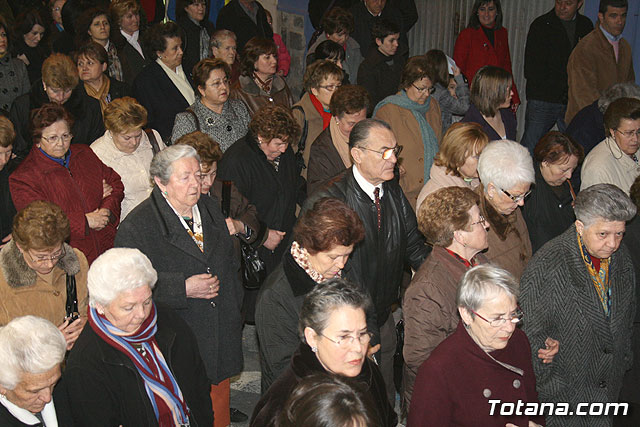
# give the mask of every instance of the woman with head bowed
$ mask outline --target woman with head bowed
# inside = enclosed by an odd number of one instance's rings
[[[179,144],[164,149],[154,156],[149,171],[155,185],[151,195],[131,212],[119,227],[115,246],[140,249],[158,269],[158,282],[154,291],[154,300],[171,306],[193,331],[206,369],[206,377],[210,386],[217,426],[229,425],[229,378],[239,373],[243,368],[242,347],[242,323],[241,308],[243,291],[239,273],[240,264],[233,247],[233,242],[218,203],[206,196],[201,195],[202,179],[201,160],[194,148]]]
[[[154,154],[166,147],[165,146],[158,132],[152,129],[148,131],[143,130],[147,123],[147,113],[144,107],[131,97],[124,97],[115,100],[107,105],[104,111],[105,134],[91,144],[91,148],[102,162],[116,171],[121,177],[124,187],[124,197],[121,207],[121,216],[122,220],[139,204],[149,196],[153,188],[149,171],[151,162]]]
[[[61,368],[66,352],[66,343],[61,333],[50,321],[34,316],[22,316],[14,319],[0,328],[0,358],[3,362],[0,366],[0,424],[4,426],[61,426],[74,425],[68,414],[63,409],[68,402],[63,393],[54,393],[54,388],[61,375]]]
[[[50,103],[44,105],[33,113],[31,126],[34,145],[26,158],[9,178],[10,189],[15,206],[20,210],[35,200],[47,200],[61,207],[69,219],[71,231],[69,242],[71,246],[82,251],[90,264],[100,254],[113,246],[116,230],[119,223],[124,187],[119,175],[112,169],[104,164],[86,144],[71,144],[73,121],[68,112],[60,104]]]
[[[227,63],[220,59],[207,58],[198,62],[193,69],[192,77],[194,85],[197,89],[196,93],[197,99],[185,112],[181,112],[176,115],[171,138],[173,143],[186,134],[196,131],[200,131],[208,135],[219,144],[223,153],[235,142],[246,135],[250,118],[249,112],[242,101],[235,99],[229,99],[230,91],[230,69]]]
[[[519,207],[524,206],[526,197],[531,193],[530,188],[535,181],[535,174],[531,157],[527,149],[516,142],[510,141],[494,141],[486,146],[479,157],[477,168],[481,184],[476,191],[480,194],[480,212],[489,224],[489,248],[485,253],[488,260],[498,266],[508,271],[516,277],[520,277],[532,254],[532,250],[526,223]]]
[[[352,162],[349,147],[349,135],[356,124],[366,118],[366,113],[369,107],[369,95],[364,87],[355,85],[344,85],[337,88],[332,97],[330,103],[331,119],[328,127],[324,129],[314,141],[310,149],[307,173],[307,191],[309,195],[324,182],[352,166]]]
[[[431,96],[435,90],[433,72],[425,56],[416,56],[409,59],[405,65],[403,71],[398,94],[387,97],[378,104],[374,111],[375,118],[385,121],[390,125],[396,137],[401,143],[404,150],[399,159],[399,163],[403,170],[400,175],[400,184],[414,210],[416,210],[417,197],[424,184],[429,178],[431,169],[442,135],[442,126],[441,111],[438,102]]]
[[[442,187],[455,186],[474,189],[480,184],[477,168],[479,156],[489,141],[487,135],[477,123],[455,123],[446,132],[440,145],[439,150],[434,159],[434,164],[431,169],[429,179],[418,195],[417,202],[418,210],[427,195]]]
[[[137,249],[115,248],[106,252],[93,263],[88,276],[90,304],[88,325],[84,329],[74,349],[69,355],[64,375],[64,384],[71,403],[71,411],[75,424],[81,426],[118,426],[213,425],[213,417],[204,365],[199,353],[196,338],[186,323],[171,309],[152,299],[158,276],[149,259]]]
[[[255,407],[250,423],[252,427],[266,427],[276,425],[276,420],[283,410],[287,399],[300,381],[310,375],[327,373],[339,376],[348,377],[361,382],[374,402],[383,426],[396,426],[397,417],[386,396],[384,381],[377,365],[367,356],[371,335],[367,328],[365,312],[370,308],[371,302],[369,298],[360,287],[340,278],[336,278],[316,285],[307,295],[301,307],[299,325],[299,336],[302,341],[292,356],[289,366],[262,397]]]
[[[566,134],[555,131],[551,131],[541,138],[534,150],[535,186],[526,204],[522,209],[534,253],[550,240],[564,232],[575,220],[573,205],[576,197],[576,193],[571,183],[572,174],[584,157],[582,147]]]
[[[539,404],[528,337],[517,325],[525,315],[518,305],[519,285],[517,279],[507,271],[491,265],[481,265],[468,270],[462,277],[456,295],[456,302],[461,319],[454,333],[440,343],[418,370],[409,411],[408,425],[413,427],[426,426],[462,426],[513,427],[517,426],[538,427],[544,422],[544,416],[531,416],[513,411],[508,415],[500,414],[500,403],[517,404]],[[499,401],[493,414],[491,399]]]
[[[417,214],[419,228],[433,248],[430,254],[413,277],[409,286],[405,293],[402,306],[405,325],[405,344],[403,350],[405,364],[404,377],[404,404],[408,407],[418,369],[440,343],[455,331],[459,320],[455,298],[458,284],[462,276],[471,268],[488,262],[482,253],[488,246],[487,229],[490,227],[480,212],[478,195],[470,189],[453,186],[439,189],[427,196],[424,203],[420,207]]]
[[[364,238],[364,230],[361,220],[354,211],[341,201],[329,198],[322,198],[301,216],[294,229],[293,241],[290,248],[283,256],[282,261],[267,279],[261,289],[256,307],[256,325],[260,346],[261,370],[261,388],[264,393],[287,367],[299,343],[298,326],[301,307],[305,297],[317,284],[336,277],[340,277],[354,246]],[[323,230],[320,235],[317,230]]]

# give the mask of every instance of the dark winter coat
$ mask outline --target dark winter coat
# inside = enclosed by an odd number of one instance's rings
[[[481,113],[473,103],[471,103],[467,112],[461,120],[463,122],[471,122],[480,124],[485,132],[488,136],[490,141],[503,139],[495,130],[484,118]],[[506,138],[515,142],[516,138],[517,126],[516,117],[509,108],[497,110],[499,115],[500,113],[505,128]]]
[[[194,333],[211,383],[216,384],[240,372],[243,366],[242,345],[242,323],[240,310],[243,296],[243,291],[238,273],[239,265],[225,221],[216,202],[207,196],[201,196],[197,204],[200,212],[204,237],[204,253],[202,253],[183,227],[178,217],[161,193],[159,188],[155,187],[150,196],[127,215],[118,230],[114,246],[136,248],[142,251],[151,261],[158,273],[158,279],[154,291],[154,300],[169,305],[183,318]],[[214,299],[187,298],[185,282],[191,276],[209,271],[221,281],[219,295]]]
[[[13,217],[15,216],[16,210],[11,196],[9,184],[9,176],[17,166],[17,162],[13,159],[8,162],[0,172],[0,240],[12,232]]]
[[[307,176],[307,193],[310,195],[323,183],[328,180],[343,172],[346,168],[343,161],[333,143],[329,126],[324,130],[320,134],[311,145]]]
[[[239,0],[232,0],[219,11],[216,21],[216,29],[225,29],[230,30],[236,34],[237,38],[237,49],[240,54],[248,40],[254,37],[259,37],[271,40],[273,37],[273,30],[267,21],[265,11],[262,5],[257,0],[254,4],[258,7],[257,18],[255,23],[246,13],[240,4]]]
[[[358,68],[357,84],[366,88],[370,96],[370,104],[366,115],[371,116],[376,105],[382,100],[388,96],[396,94],[400,83],[402,72],[406,60],[405,55],[408,49],[406,46],[401,44],[398,48],[396,54],[391,57],[386,56],[379,51],[379,49],[372,47]],[[392,61],[391,66],[385,61]]]
[[[117,52],[122,64],[124,82],[131,86],[132,86],[135,79],[139,73],[149,61],[146,59],[118,32],[113,37],[112,42],[117,46]],[[139,42],[143,36],[142,30],[139,34]]]
[[[355,25],[354,30],[350,33],[350,37],[357,41],[360,46],[362,56],[365,57],[373,46],[375,49],[376,43],[372,38],[371,31],[373,24],[375,18],[367,9],[363,1],[357,1],[350,10],[354,17],[354,21]],[[414,4],[411,4],[412,7],[397,7],[393,1],[388,1],[381,13],[381,18],[385,19],[394,23],[398,27],[400,34],[399,42],[401,46],[409,46],[407,33],[410,28],[417,20],[418,15]],[[412,16],[405,20],[405,12],[409,12]],[[406,49],[403,53],[405,61],[408,53]],[[397,85],[393,93],[398,91]]]
[[[283,106],[290,109],[294,105],[294,100],[286,81],[281,77],[276,74],[273,78],[272,88],[269,94],[260,89],[251,77],[244,76],[240,76],[237,82],[232,86],[230,95],[232,99],[237,99],[243,101],[246,106],[250,116],[252,116],[263,106],[272,103]]]
[[[215,30],[214,25],[205,18],[199,25],[193,22],[185,13],[177,18],[177,23],[182,29],[184,33],[184,39],[183,41],[184,51],[182,63],[183,69],[190,82],[192,79],[193,66],[200,61],[200,34],[201,26],[205,28],[210,37]],[[206,45],[207,51],[209,51],[209,47]]]

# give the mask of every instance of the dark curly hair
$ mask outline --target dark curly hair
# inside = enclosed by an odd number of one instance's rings
[[[157,52],[162,52],[166,50],[167,46],[167,39],[174,38],[176,37],[184,40],[182,29],[175,22],[158,23],[151,27],[146,33],[144,37],[143,44],[145,51],[145,55],[149,57],[152,61],[158,58]]]
[[[433,70],[427,58],[423,55],[417,55],[419,56],[414,56],[408,59],[403,69],[399,86],[399,89],[407,89],[416,81],[426,77],[430,80],[433,86],[435,79],[433,75]]]
[[[107,10],[100,8],[94,7],[83,12],[78,19],[75,26],[76,32],[76,45],[79,46],[86,44],[89,41],[91,41],[91,37],[88,32],[94,19],[100,16],[104,15],[109,22],[110,27],[111,25],[111,18]]]
[[[293,143],[297,142],[301,131],[300,127],[292,115],[290,110],[283,106],[275,104],[267,104],[259,109],[254,115],[248,127],[255,138],[260,137],[270,141],[275,138],[280,138],[284,142]]]
[[[584,150],[582,146],[577,143],[568,135],[558,131],[551,131],[542,137],[536,145],[534,149],[534,159],[541,164],[544,161],[550,163],[555,163],[566,158],[568,156],[575,155],[578,159],[579,163],[581,163],[584,157]]]
[[[334,7],[322,17],[321,24],[323,31],[328,35],[345,32],[351,34],[354,30],[355,26],[353,14],[349,11],[340,7]]]
[[[31,116],[30,126],[32,138],[34,145],[40,142],[42,135],[42,131],[58,121],[64,120],[70,129],[72,128],[74,121],[73,117],[71,115],[63,106],[56,103],[44,103],[41,107],[32,111]]]
[[[331,97],[330,106],[330,110],[333,116],[340,118],[344,116],[344,114],[354,114],[364,109],[368,110],[370,102],[368,91],[364,87],[357,85],[343,85],[337,89]]]
[[[223,70],[227,79],[230,79],[231,75],[231,70],[228,64],[223,60],[216,58],[206,58],[201,60],[194,66],[192,75],[193,85],[197,88],[206,88],[206,82],[209,78],[211,72],[217,69]],[[199,96],[201,95],[199,90],[195,92]]]
[[[34,26],[38,25],[42,26],[45,30],[45,37],[46,33],[47,26],[41,14],[38,10],[34,9],[28,9],[21,13],[16,17],[15,23],[13,28],[16,38],[20,38],[31,31]]]
[[[218,143],[208,135],[200,131],[195,131],[184,135],[175,142],[176,145],[181,144],[190,146],[194,148],[200,158],[200,163],[208,169],[213,163],[218,161],[222,158],[223,154]],[[208,172],[203,170],[204,173]]]
[[[74,52],[74,60],[76,65],[81,57],[85,57],[89,59],[94,60],[102,64],[108,63],[108,56],[106,51],[103,46],[98,43],[93,41],[90,41],[79,47],[79,49]]]
[[[240,62],[241,70],[241,74],[245,76],[252,76],[255,70],[255,64],[261,55],[268,55],[270,54],[277,55],[277,47],[275,43],[272,39],[253,37],[245,44]]]
[[[478,29],[481,25],[479,21],[478,14],[478,10],[481,6],[486,5],[490,3],[494,3],[496,10],[496,16],[494,29],[496,30],[502,28],[502,21],[503,17],[501,5],[500,0],[476,0],[473,5],[469,19],[468,27]]]
[[[324,81],[329,79],[332,77],[339,82],[341,82],[343,78],[343,70],[330,60],[318,60],[308,66],[304,74],[303,81],[303,86],[307,92],[311,93],[312,88],[318,88],[322,85]]]

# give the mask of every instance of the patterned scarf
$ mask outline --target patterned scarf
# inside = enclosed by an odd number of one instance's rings
[[[97,90],[89,84],[85,82],[84,85],[85,90],[88,95],[96,99],[100,102],[101,111],[103,112],[107,105],[111,100],[109,95],[110,85],[110,79],[103,75],[103,78],[101,86],[99,90]]]
[[[325,277],[321,274],[315,270],[314,270],[309,261],[309,255],[308,251],[301,246],[297,241],[292,241],[290,253],[295,261],[305,272],[309,277],[317,283],[321,283],[326,280],[330,279],[330,277]],[[341,277],[341,271],[340,271],[335,277]]]
[[[123,353],[132,361],[143,380],[146,391],[160,426],[189,426],[189,411],[181,391],[160,350],[155,339],[155,334],[157,330],[157,315],[155,304],[152,304],[151,313],[135,333],[128,334],[115,327],[104,315],[99,314],[95,308],[89,307],[88,321],[93,331],[112,347]],[[170,418],[161,417],[163,407],[170,412]]]
[[[117,53],[117,49],[113,43],[109,42],[106,49],[108,57],[108,70],[109,76],[119,81],[123,81],[124,79],[122,65]]]
[[[581,256],[588,270],[606,316],[609,318],[611,309],[611,292],[612,292],[609,281],[609,270],[610,258],[602,259],[600,261],[600,266],[599,270],[595,267],[586,247],[583,242],[579,233],[577,233],[578,244],[581,252]]]

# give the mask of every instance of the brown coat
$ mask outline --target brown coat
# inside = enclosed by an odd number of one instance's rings
[[[241,76],[233,86],[231,92],[231,98],[242,100],[246,105],[251,117],[263,106],[271,102],[291,108],[294,103],[293,97],[284,79],[276,75],[273,81],[271,93],[267,94],[259,88],[251,78],[246,76]]]
[[[400,178],[400,184],[414,211],[416,210],[417,197],[425,183],[424,176],[424,147],[419,125],[413,114],[410,110],[388,103],[377,111],[375,118],[383,120],[390,125],[396,137],[398,144],[403,146],[403,150],[400,154],[399,165],[403,167],[405,172]],[[438,103],[435,99],[431,99],[431,107],[426,115],[427,122],[433,130],[439,143],[441,141],[442,133],[441,111]]]
[[[75,274],[79,314],[86,318],[88,301],[87,280],[88,264],[86,258],[80,250],[72,248],[65,243],[66,254],[58,263],[51,273],[45,277],[38,274],[27,265],[22,255],[12,239],[0,252],[0,325],[4,325],[17,316],[34,315],[45,318],[57,326],[63,323],[66,313],[66,273]]]
[[[323,130],[313,143],[310,152],[307,177],[307,194],[310,195],[323,183],[339,174],[347,169],[340,155],[334,145],[329,127]]]
[[[519,280],[526,266],[532,255],[532,246],[530,240],[526,223],[519,207],[509,216],[505,216],[497,212],[484,197],[483,188],[481,184],[476,191],[480,194],[481,202],[480,209],[482,214],[486,219],[490,226],[488,233],[488,249],[484,254],[490,262],[510,272]]]
[[[295,119],[300,126],[301,132],[304,128],[304,122],[306,119],[307,125],[307,135],[303,155],[305,165],[309,166],[310,149],[312,144],[318,136],[323,130],[323,118],[312,103],[309,96],[309,93],[305,93],[304,96],[293,106],[298,106],[303,109],[304,113],[296,108],[291,111]],[[302,176],[306,178],[307,177],[308,169],[303,169]]]
[[[567,67],[569,91],[568,104],[564,122],[568,124],[579,111],[599,98],[604,91],[612,85],[616,83],[635,81],[632,53],[629,43],[624,39],[620,39],[618,60],[616,64],[614,49],[602,32],[598,23],[596,28],[582,39],[572,52]]]
[[[456,294],[459,281],[468,269],[465,264],[448,253],[446,249],[442,247],[434,246],[431,253],[413,277],[404,297],[402,306],[405,325],[405,342],[403,353],[405,363],[403,380],[405,405],[409,407],[414,382],[419,368],[432,352],[443,340],[454,332],[460,319],[456,304]],[[483,254],[477,254],[475,259],[480,264],[488,263]]]

